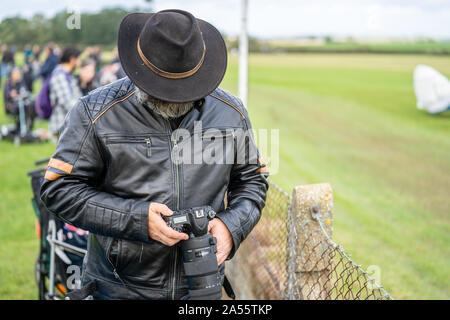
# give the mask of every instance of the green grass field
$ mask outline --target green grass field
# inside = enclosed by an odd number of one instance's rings
[[[450,52],[450,42],[432,42],[428,41],[381,43],[374,43],[344,42],[332,42],[319,45],[303,45],[293,42],[270,41],[265,45],[274,50],[283,50],[290,53],[300,52],[319,53],[370,53],[413,54],[444,54],[448,55]]]
[[[412,70],[417,63],[425,63],[450,76],[450,57],[417,56],[409,55],[304,54],[300,55],[250,55],[249,113],[255,128],[280,129],[280,170],[271,178],[289,192],[294,185],[324,182],[329,182],[333,188],[335,203],[333,239],[345,248],[356,262],[364,267],[375,265],[381,268],[381,283],[394,298],[450,299],[449,201],[450,179],[450,114],[431,116],[416,109],[412,81]],[[32,168],[34,160],[49,156],[54,148],[53,144],[31,145],[16,147],[9,142],[0,141],[0,299],[32,299],[37,297],[32,273],[38,245],[34,231],[34,215],[30,203],[31,193],[26,171]],[[237,61],[233,56],[222,87],[237,93]],[[0,104],[0,123],[7,122]]]

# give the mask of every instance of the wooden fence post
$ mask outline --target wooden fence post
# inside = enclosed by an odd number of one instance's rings
[[[290,254],[295,258],[294,267],[290,270],[295,269],[296,286],[297,299],[310,300],[314,300],[329,299],[329,286],[330,282],[328,278],[331,264],[330,246],[325,235],[320,226],[318,221],[320,221],[328,236],[332,237],[333,201],[332,190],[328,183],[298,186],[294,188],[291,207],[292,212],[291,221],[292,224],[290,229],[295,228],[295,239],[290,239],[291,244],[295,245],[294,252]]]

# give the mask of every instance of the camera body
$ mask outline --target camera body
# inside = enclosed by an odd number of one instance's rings
[[[183,254],[183,262],[185,273],[188,279],[190,300],[219,300],[222,296],[222,285],[218,269],[216,239],[208,231],[208,222],[214,218],[216,214],[214,210],[209,206],[202,206],[176,211],[171,216],[163,217],[168,226],[179,232],[183,232],[189,234],[189,239],[181,241],[180,243]]]
[[[209,206],[203,206],[201,207],[197,207],[176,211],[174,212],[172,216],[164,217],[164,219],[169,227],[179,232],[187,233],[191,237],[199,237],[208,233],[208,222],[214,218],[216,214],[214,210]]]

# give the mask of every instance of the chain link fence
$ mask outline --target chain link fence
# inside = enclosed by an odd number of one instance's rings
[[[380,286],[358,265],[350,257],[341,246],[331,240],[333,200],[331,190],[328,184],[301,186],[294,189],[293,197],[271,181],[264,210],[260,221],[247,239],[241,246],[236,255],[227,265],[227,274],[232,283],[238,299],[298,299],[307,300],[330,299],[349,299],[353,300],[370,299],[392,299],[390,295]]]

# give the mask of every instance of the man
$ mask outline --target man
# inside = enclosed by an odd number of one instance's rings
[[[227,62],[227,50],[221,35],[212,25],[182,10],[166,10],[154,14],[138,13],[127,15],[121,22],[118,39],[119,56],[127,77],[94,91],[80,100],[67,117],[57,149],[50,162],[41,191],[41,198],[50,211],[66,221],[91,233],[82,279],[84,285],[96,280],[98,286],[93,298],[106,299],[188,299],[188,283],[185,276],[178,241],[189,239],[187,234],[180,233],[168,227],[161,216],[170,216],[174,210],[209,205],[217,212],[217,217],[209,222],[209,231],[217,240],[217,255],[220,273],[223,277],[225,259],[230,259],[258,221],[265,203],[268,172],[258,153],[246,154],[239,148],[231,148],[231,162],[210,162],[210,157],[219,155],[220,149],[212,151],[202,144],[189,148],[191,136],[207,136],[211,129],[227,130],[226,134],[213,140],[223,144],[225,137],[234,137],[234,132],[252,130],[248,115],[240,100],[222,90],[217,88],[225,73]],[[173,156],[180,150],[190,159],[205,155],[204,161],[174,161]],[[252,139],[246,139],[245,149],[257,150]],[[227,192],[227,207],[224,201]]]
[[[119,79],[125,77],[126,75],[120,63],[120,60],[118,54],[118,49],[116,48],[114,48],[113,53],[113,57],[111,61],[110,60],[110,65],[113,71],[115,71],[115,74],[118,80]]]
[[[16,128],[15,130],[18,134],[20,131],[20,121],[19,100],[22,100],[24,102],[25,114],[26,130],[31,131],[33,127],[35,115],[34,102],[24,98],[29,96],[31,93],[26,87],[23,77],[22,73],[18,67],[13,67],[11,71],[10,76],[6,80],[4,86],[4,104],[6,113],[17,116],[16,123]]]
[[[32,55],[32,48],[30,44],[26,44],[24,47],[23,53],[24,57],[24,62],[26,65],[30,64]]]
[[[79,75],[79,80],[71,75],[79,64],[81,51],[77,48],[73,46],[67,46],[62,53],[60,63],[52,72],[49,84],[49,94],[52,107],[52,111],[49,122],[49,130],[53,135],[57,136],[67,114],[72,107],[82,95],[80,87],[91,81],[94,75],[88,70],[81,69]]]
[[[4,77],[9,77],[10,73],[12,69],[15,65],[15,52],[13,48],[14,47],[8,48],[5,44],[4,49],[1,64],[1,72],[2,70],[1,76]]]
[[[43,79],[44,81],[49,77],[60,61],[58,55],[54,52],[56,47],[52,44],[48,44],[45,48],[44,53],[45,51],[46,58],[43,65],[42,66],[40,71],[40,75]]]
[[[78,80],[80,89],[82,93],[82,95],[86,95],[91,91],[97,87],[98,87],[97,83],[98,82],[94,80],[96,77],[96,62],[89,58],[85,58],[81,63],[79,70]],[[91,80],[87,82],[83,80],[82,75],[87,75],[85,76],[91,79]]]

